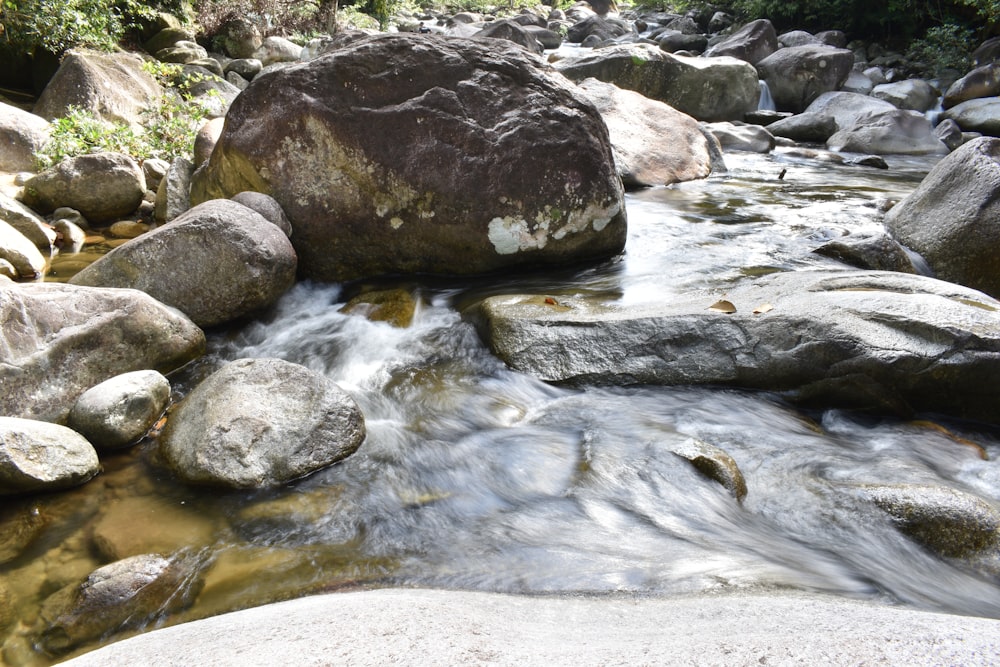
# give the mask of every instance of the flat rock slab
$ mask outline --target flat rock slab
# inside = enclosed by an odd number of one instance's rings
[[[1000,653],[1000,621],[923,612],[810,594],[739,593],[672,598],[594,597],[577,596],[527,597],[468,592],[388,589],[311,597],[237,612],[159,630],[120,642],[63,663],[69,667],[153,664],[160,666],[286,665],[293,655],[297,665],[579,665],[694,664],[700,665],[813,664],[836,665],[987,665]]]
[[[801,271],[771,275],[733,287],[728,293],[696,293],[659,303],[626,307],[539,296],[495,296],[483,301],[476,316],[483,339],[508,366],[547,381],[579,385],[720,385],[781,392],[791,400],[819,405],[870,408],[907,414],[913,411],[931,411],[995,421],[1000,413],[1000,302],[976,291],[926,277],[877,271]]]

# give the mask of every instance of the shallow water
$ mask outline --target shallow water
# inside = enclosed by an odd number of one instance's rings
[[[970,423],[933,426],[834,410],[804,413],[769,395],[721,389],[650,387],[583,389],[555,387],[509,370],[486,350],[462,311],[486,295],[509,292],[568,294],[626,303],[668,299],[691,289],[724,292],[743,277],[810,267],[852,269],[811,252],[828,239],[878,231],[880,207],[911,192],[933,162],[919,159],[891,160],[887,172],[780,155],[726,155],[730,171],[698,182],[641,191],[627,196],[630,232],[626,255],[602,265],[541,275],[400,283],[421,300],[413,326],[404,330],[337,312],[349,294],[341,286],[300,283],[260,319],[212,336],[209,355],[172,379],[178,398],[215,367],[239,357],[281,357],[325,373],[355,397],[366,416],[369,437],[354,457],[283,489],[254,493],[209,492],[182,487],[155,463],[155,441],[106,460],[104,474],[81,489],[8,508],[8,512],[35,510],[47,522],[25,554],[0,568],[22,623],[14,625],[3,656],[11,664],[43,664],[24,639],[42,598],[109,560],[108,547],[95,546],[118,514],[134,521],[135,542],[117,549],[187,549],[196,555],[205,584],[194,607],[178,615],[149,621],[154,626],[300,595],[363,586],[421,586],[515,592],[630,591],[653,596],[737,586],[792,587],[1000,619],[1000,591],[991,565],[942,560],[898,533],[885,516],[858,498],[857,484],[905,482],[949,486],[1000,502],[1000,442],[994,429]],[[747,478],[748,494],[743,504],[670,450],[693,437],[728,451]],[[146,521],[163,528],[158,544],[138,527]],[[967,440],[986,450],[988,461]]]

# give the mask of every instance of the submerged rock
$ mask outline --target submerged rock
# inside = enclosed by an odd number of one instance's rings
[[[203,332],[186,317],[139,291],[80,287],[53,283],[17,285],[0,278],[0,321],[4,322],[0,337],[0,414],[59,422],[65,420],[78,397],[86,390],[111,377],[135,370],[154,369],[164,373],[174,370],[202,354],[206,343]]]
[[[745,479],[735,460],[723,449],[697,439],[691,438],[670,447],[673,453],[689,461],[699,472],[723,486],[737,501],[742,503],[747,494],[747,487]]]
[[[0,417],[0,496],[55,490],[76,486],[90,480],[99,472],[100,466],[95,450],[84,437],[66,427],[45,422],[8,417]]]
[[[171,415],[160,442],[160,456],[178,476],[187,482],[237,488],[251,488],[280,485],[307,475],[349,456],[360,446],[365,436],[364,418],[351,397],[325,377],[302,366],[277,359],[242,359],[226,365],[195,388]]]
[[[684,295],[671,302],[626,307],[596,306],[584,301],[522,296],[498,296],[484,300],[478,310],[480,331],[492,350],[511,367],[548,381],[575,384],[723,385],[777,391],[800,403],[872,408],[903,413],[924,410],[995,421],[1000,413],[1000,303],[981,293],[921,276],[883,272],[802,271],[770,275],[732,288],[723,302],[710,293]]]
[[[276,301],[295,281],[296,255],[288,238],[278,227],[250,208],[229,200],[213,200],[194,207],[171,222],[115,249],[71,278],[71,284],[101,287],[128,287],[146,292],[161,302],[179,309],[200,326],[213,326],[248,314]]]
[[[888,230],[903,245],[921,254],[938,277],[1000,296],[1000,195],[1000,139],[983,137],[963,145],[936,164],[915,190],[886,214],[885,223]]]
[[[402,288],[392,290],[376,290],[363,293],[349,300],[339,311],[346,314],[361,315],[372,321],[386,322],[396,327],[403,328],[411,325],[416,309],[417,303],[412,294]]]
[[[120,499],[106,507],[94,524],[92,536],[93,547],[102,558],[108,561],[114,561],[146,553],[173,554],[188,548],[197,549],[210,545],[217,539],[217,526],[213,520],[201,514],[198,510],[179,505],[173,500],[148,496],[139,496]]]
[[[866,485],[861,488],[862,495],[889,515],[900,531],[936,552],[947,557],[966,557],[996,546],[1000,540],[1000,510],[979,497],[947,487],[911,485]]]
[[[200,588],[200,582],[194,576],[194,558],[179,558],[170,559],[153,553],[135,556],[106,565],[92,572],[83,583],[70,585],[49,597],[43,604],[40,614],[41,628],[38,644],[51,655],[58,655],[87,642],[112,633],[153,623],[170,613],[183,609],[193,601]]]
[[[505,40],[478,41],[402,33],[362,38],[312,61],[259,75],[231,107],[222,135],[206,167],[195,176],[193,201],[232,196],[247,189],[272,195],[281,205],[295,230],[293,237],[302,276],[324,280],[343,280],[380,274],[423,272],[451,274],[479,273],[520,265],[551,265],[607,258],[622,250],[626,229],[622,185],[615,171],[606,129],[595,108],[537,58]]]

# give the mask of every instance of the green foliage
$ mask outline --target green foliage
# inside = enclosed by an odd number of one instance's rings
[[[144,2],[137,0],[0,0],[0,22],[5,49],[31,54],[40,48],[59,55],[69,48],[82,46],[111,51],[118,47],[128,32],[138,27],[145,20],[152,18],[157,11],[180,10],[179,0],[155,0]]]
[[[973,45],[973,31],[950,23],[928,29],[924,38],[914,41],[911,45],[907,55],[910,60],[922,65],[924,73],[931,76],[940,76],[945,70],[952,69],[963,73],[971,67],[972,61],[970,52]]]
[[[53,121],[50,139],[35,155],[39,168],[43,169],[58,163],[64,159],[98,151],[109,151],[127,154],[139,161],[151,158],[160,158],[170,161],[177,157],[193,155],[195,135],[207,116],[207,108],[186,92],[198,80],[190,78],[181,80],[182,69],[179,65],[151,62],[143,65],[146,70],[168,85],[180,81],[178,88],[168,91],[157,103],[144,111],[140,128],[101,119],[91,112],[71,106],[65,117]]]

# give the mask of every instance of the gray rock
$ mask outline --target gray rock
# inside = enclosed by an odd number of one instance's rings
[[[908,79],[903,81],[878,85],[874,87],[871,93],[872,96],[889,102],[900,109],[917,111],[922,113],[937,107],[939,92],[929,83],[921,79]]]
[[[247,81],[251,81],[263,68],[261,61],[254,58],[242,58],[231,61],[226,67],[224,71],[227,75],[232,72],[237,74]]]
[[[83,436],[66,427],[46,422],[10,417],[0,417],[0,496],[58,490],[80,485],[98,474],[100,466],[96,451]]]
[[[760,78],[767,82],[778,110],[802,112],[822,93],[838,90],[844,83],[854,63],[854,54],[849,50],[816,45],[782,48],[756,63]]]
[[[710,47],[705,53],[707,57],[730,56],[754,65],[779,49],[779,45],[777,35],[773,25],[768,19],[760,19],[747,24],[722,41]]]
[[[738,124],[727,122],[706,124],[706,128],[715,136],[724,150],[729,150],[762,153],[767,153],[774,149],[775,143],[774,135],[763,127],[742,123]]]
[[[249,59],[262,46],[263,37],[255,24],[247,18],[234,18],[222,24],[217,30],[212,39],[214,47],[220,49],[228,56],[235,59]]]
[[[833,258],[856,268],[871,270],[888,271],[916,274],[918,272],[908,252],[898,243],[885,233],[878,236],[846,237],[825,243],[813,252],[820,255]]]
[[[983,137],[963,145],[940,161],[913,192],[888,212],[885,219],[886,227],[899,242],[922,255],[938,277],[1000,296],[1000,227],[997,223],[1000,211],[1000,139]]]
[[[523,26],[515,21],[499,20],[487,24],[479,31],[473,35],[472,39],[503,39],[510,41],[535,54],[542,55],[544,48],[541,43]]]
[[[147,191],[156,191],[162,178],[166,175],[168,169],[171,164],[165,160],[157,158],[150,158],[143,161],[141,168],[144,176]]]
[[[224,72],[223,67],[219,60],[207,54],[205,57],[200,58],[184,63],[188,66],[199,67],[205,69],[215,76],[220,78],[224,78]]]
[[[213,200],[194,207],[171,222],[116,248],[73,276],[70,283],[98,287],[126,287],[140,290],[184,313],[200,326],[213,326],[249,314],[276,301],[295,282],[296,256],[289,240],[278,228],[255,211],[230,200]]]
[[[168,558],[155,554],[143,554],[112,563],[95,570],[80,584],[72,584],[50,596],[41,606],[38,642],[48,654],[58,655],[84,643],[128,629],[152,624],[169,614],[183,609],[193,601],[200,589],[200,580],[194,576],[195,559],[182,557]]]
[[[177,157],[170,165],[164,177],[160,182],[156,194],[154,209],[154,220],[159,223],[170,222],[191,208],[191,185],[195,167],[191,161],[183,157]]]
[[[60,253],[66,254],[79,252],[83,246],[87,236],[86,231],[71,221],[66,219],[56,219],[53,223],[53,228],[59,236],[59,243]]]
[[[195,64],[188,64],[183,66],[182,75],[187,82],[187,95],[194,101],[204,108],[209,118],[215,118],[225,116],[232,102],[243,91],[212,71]]]
[[[777,43],[781,48],[808,45],[823,44],[825,43],[809,32],[802,30],[793,30],[777,36]]]
[[[13,267],[16,278],[28,280],[39,278],[45,273],[47,261],[35,245],[10,225],[0,219],[0,258],[6,261]]]
[[[0,276],[6,277],[10,280],[17,280],[20,278],[20,274],[13,265],[5,259],[0,258]]]
[[[746,62],[729,57],[707,58],[692,58],[667,53],[650,44],[616,45],[587,55],[565,58],[554,63],[554,67],[572,80],[579,81],[592,77],[639,93],[648,98],[666,103],[678,110],[699,120],[710,121],[740,120],[745,112],[756,109],[759,95],[757,71]]]
[[[234,104],[208,165],[196,174],[191,197],[196,202],[249,190],[268,193],[280,203],[295,230],[293,237],[302,276],[322,280],[342,280],[387,273],[479,273],[513,266],[563,264],[613,256],[623,248],[626,229],[621,181],[616,174],[606,128],[597,111],[582,95],[531,55],[504,40],[480,41],[404,33],[363,38],[316,60],[258,76]]]
[[[961,127],[953,119],[947,118],[942,120],[935,126],[934,131],[935,136],[942,141],[950,151],[953,151],[966,142]]]
[[[291,224],[280,205],[274,198],[262,193],[246,191],[235,195],[230,199],[253,210],[278,227],[287,237],[291,237],[293,230]]]
[[[827,140],[827,146],[830,150],[872,154],[930,155],[948,153],[948,148],[936,135],[930,122],[922,113],[898,109],[859,116],[854,126],[840,129]]]
[[[194,149],[194,167],[200,166],[209,160],[211,154],[221,135],[225,120],[224,118],[220,117],[208,121],[204,123],[197,133],[195,138]]]
[[[299,60],[303,48],[287,39],[276,36],[270,36],[264,39],[260,47],[250,56],[260,61],[264,67],[275,63],[292,62]]]
[[[577,22],[567,30],[566,41],[570,43],[581,43],[588,38],[595,38],[600,41],[612,39],[632,32],[625,22],[596,15],[592,15]]]
[[[161,86],[147,73],[142,69],[143,58],[131,53],[99,53],[72,49],[63,57],[59,68],[40,96],[34,109],[35,114],[49,120],[65,117],[71,106],[88,111],[105,120],[136,124],[140,123],[143,111],[155,105],[163,93]]]
[[[661,102],[648,99],[637,93],[594,79],[587,79],[579,84],[580,91],[594,103],[608,127],[616,166],[626,186],[643,186],[664,185],[707,177],[712,172],[712,159],[708,140],[694,119]]]
[[[0,102],[0,172],[36,171],[35,152],[39,151],[50,138],[50,124],[40,116],[33,114],[11,105]]]
[[[833,118],[837,130],[846,129],[858,125],[862,118],[884,112],[888,112],[896,110],[895,106],[888,102],[864,95],[853,93],[836,91],[824,93],[817,97],[807,108],[804,113]]]
[[[670,302],[631,307],[598,306],[571,299],[549,305],[543,297],[501,296],[485,299],[479,310],[479,327],[488,345],[508,366],[547,381],[577,384],[725,385],[783,392],[791,401],[875,408],[903,413],[925,410],[997,421],[1000,407],[1000,303],[978,292],[929,278],[898,273],[801,271],[771,275],[730,288],[725,298],[737,312],[716,303],[716,294],[693,294]]]
[[[943,97],[942,104],[943,108],[948,109],[967,101],[980,98],[1000,96],[1000,63],[990,63],[974,69],[956,81],[948,88]]]
[[[149,53],[154,54],[164,49],[170,48],[181,42],[195,42],[196,36],[189,28],[181,26],[168,26],[159,31],[144,43],[143,47]]]
[[[786,138],[794,141],[824,143],[837,131],[836,121],[832,116],[820,113],[807,112],[781,119],[767,125],[767,129],[773,136]]]
[[[86,390],[111,377],[134,370],[155,369],[164,373],[174,370],[202,354],[205,346],[204,334],[184,316],[140,292],[132,290],[107,290],[52,283],[17,285],[0,280],[0,319],[4,324],[0,337],[0,414],[58,422],[65,420],[78,397]]]
[[[106,152],[89,154],[67,159],[29,179],[24,187],[23,203],[44,214],[64,206],[76,209],[89,220],[96,223],[111,222],[135,211],[142,201],[146,191],[145,178],[140,167],[130,156]]]
[[[208,58],[208,54],[206,49],[195,42],[191,41],[179,41],[172,46],[159,50],[154,54],[157,59],[163,62],[168,63],[185,65]]]
[[[745,479],[735,460],[723,449],[697,439],[690,438],[679,443],[672,444],[670,448],[673,453],[689,461],[699,472],[723,486],[741,504],[747,495],[747,487]]]
[[[143,437],[162,415],[170,400],[170,383],[162,374],[153,370],[143,370],[123,374],[109,379],[89,389],[78,398],[69,414],[68,426],[84,436],[97,448],[116,449],[128,446]]]
[[[1000,97],[986,97],[971,100],[957,104],[943,113],[940,118],[953,120],[966,132],[977,132],[985,135],[1000,136]]]
[[[850,92],[868,96],[875,87],[875,82],[864,73],[852,70],[848,75],[843,84],[841,85],[840,90],[844,92]]]
[[[525,25],[524,27],[528,34],[535,38],[541,44],[544,49],[557,49],[562,43],[562,36],[560,33],[543,26],[531,25]]]
[[[242,359],[226,365],[195,388],[172,414],[160,442],[160,456],[180,478],[191,483],[240,488],[252,488],[280,485],[310,474],[354,453],[365,438],[364,418],[351,397],[325,377],[302,366],[277,359]]]
[[[51,250],[56,238],[55,233],[46,225],[44,220],[35,212],[20,202],[0,192],[0,219],[18,231],[38,248],[42,249],[47,253]]]
[[[945,557],[966,557],[996,546],[1000,538],[1000,510],[979,497],[947,487],[910,485],[866,485],[860,488],[862,496],[888,514],[900,531]]]
[[[656,35],[654,39],[661,49],[669,53],[673,53],[681,51],[696,52],[703,52],[707,47],[707,38],[703,35],[690,35],[674,30],[664,30]]]
[[[52,218],[57,220],[61,219],[69,221],[78,227],[85,230],[90,230],[91,226],[85,217],[78,210],[67,207],[59,207],[51,213]]]

